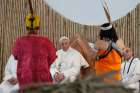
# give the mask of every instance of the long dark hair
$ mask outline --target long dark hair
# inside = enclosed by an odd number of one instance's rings
[[[116,43],[116,42],[118,39],[118,37],[115,29],[112,25],[112,28],[108,30],[102,30],[101,28],[100,32],[99,36],[100,34],[100,39],[103,40],[103,39],[107,39],[111,40]],[[110,23],[106,23],[102,25],[100,26],[102,27],[107,27],[111,25]]]

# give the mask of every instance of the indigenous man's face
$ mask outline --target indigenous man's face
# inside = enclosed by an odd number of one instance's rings
[[[70,44],[69,40],[63,40],[61,44],[61,48],[65,51],[67,51],[69,48]]]

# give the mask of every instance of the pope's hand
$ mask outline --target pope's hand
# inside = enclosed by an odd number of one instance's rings
[[[56,72],[54,76],[54,78],[56,82],[60,82],[64,80],[65,77],[63,73],[60,73]]]
[[[12,77],[12,78],[8,80],[9,83],[13,85],[15,85],[19,82],[18,81],[16,78]]]

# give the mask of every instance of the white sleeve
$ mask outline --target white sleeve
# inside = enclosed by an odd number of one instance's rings
[[[66,80],[70,80],[71,82],[75,80],[76,78],[80,73],[81,66],[80,62],[80,58],[77,56],[79,58],[75,58],[75,59],[72,63],[73,67],[63,72]]]
[[[124,81],[123,81],[125,85],[126,83],[126,85],[134,83],[139,82],[140,78],[140,74],[134,74],[133,76],[129,77]]]
[[[16,75],[17,69],[17,60],[15,60],[13,55],[12,54],[9,58],[5,68],[5,73],[4,80],[7,80],[13,77],[17,78],[17,73]]]
[[[53,79],[54,79],[54,76],[57,71],[58,73],[58,68],[57,70],[58,65],[59,64],[57,64],[59,60],[58,61],[58,57],[51,66],[50,68],[50,72]]]
[[[125,79],[124,83],[127,84],[135,83],[139,81],[140,79],[140,60],[136,60],[137,62],[136,66],[134,70],[134,73],[133,74],[128,76],[127,79]]]

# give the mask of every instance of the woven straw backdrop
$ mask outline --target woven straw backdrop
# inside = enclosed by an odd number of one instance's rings
[[[27,0],[0,0],[0,80],[2,79],[5,66],[9,56],[10,56],[11,52],[12,45],[15,39],[18,37],[26,34],[24,20],[25,15],[29,12],[28,10],[29,8],[28,7]],[[79,32],[84,38],[90,42],[94,42],[97,38],[99,30],[99,28],[94,26],[87,26],[78,24],[70,21],[61,16],[57,13],[44,4],[43,0],[32,0],[33,2],[33,9],[34,7],[36,13],[40,16],[41,20],[41,25],[39,34],[45,36],[47,36],[53,42],[57,49],[58,47],[59,49],[58,41],[60,37],[64,35],[67,36],[71,37],[74,36],[75,33]],[[124,40],[126,45],[130,46],[134,51],[135,55],[138,57],[140,57],[140,36],[139,38],[140,32],[140,5],[138,5],[136,9],[129,13],[124,17],[114,22],[114,26],[116,27],[118,35]]]

